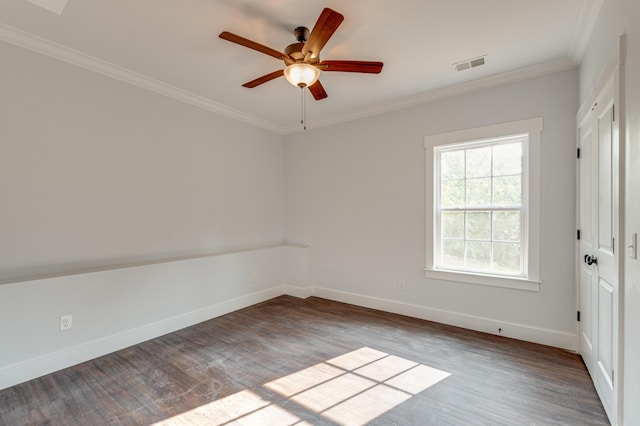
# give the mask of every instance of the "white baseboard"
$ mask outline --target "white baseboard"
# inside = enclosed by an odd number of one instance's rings
[[[271,288],[254,293],[245,295],[149,324],[112,335],[41,356],[23,361],[19,363],[0,368],[0,390],[107,354],[175,331],[255,304],[284,294],[285,285],[279,285]]]
[[[284,287],[284,294],[292,296],[303,299],[313,296],[313,286],[302,287],[286,284]]]
[[[502,329],[503,336],[561,348],[576,351],[576,335],[517,324],[395,301],[325,288],[311,286],[301,287],[287,284],[275,286],[262,291],[245,295],[153,323],[27,360],[0,368],[0,390],[116,351],[148,340],[273,298],[285,294],[304,299],[312,296],[432,321],[497,335],[498,328]]]
[[[573,351],[577,350],[576,343],[577,339],[575,334],[556,331],[507,322],[422,306],[352,293],[319,287],[312,287],[312,295],[322,298],[417,318],[507,337],[530,342],[556,347]],[[502,332],[498,333],[499,328]]]

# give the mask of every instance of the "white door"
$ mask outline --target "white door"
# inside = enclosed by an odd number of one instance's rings
[[[615,424],[616,413],[615,392],[615,373],[617,356],[618,300],[618,255],[616,245],[619,230],[618,173],[619,167],[617,127],[615,121],[614,89],[615,85],[612,79],[579,127],[579,141],[580,157],[578,165],[579,195],[578,217],[580,234],[578,267],[580,321],[579,326],[579,349],[610,420]]]

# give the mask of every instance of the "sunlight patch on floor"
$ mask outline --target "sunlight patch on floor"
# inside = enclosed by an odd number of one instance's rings
[[[353,374],[346,374],[314,387],[299,394],[292,396],[291,399],[317,413],[320,413],[327,409],[336,405],[374,386],[377,383]]]
[[[276,380],[263,386],[277,393],[286,397],[299,393],[343,374],[344,370],[332,366],[325,363],[321,363],[316,365]]]
[[[363,425],[367,423],[448,377],[450,373],[366,347],[356,350],[265,384],[265,388],[287,399],[282,405],[294,404],[342,425]],[[306,421],[272,401],[267,400],[253,392],[246,390],[204,405],[161,422],[155,425],[189,425],[196,424],[219,425],[310,425]]]
[[[364,425],[412,397],[411,395],[384,385],[378,385],[347,400],[343,403],[337,405],[321,414],[341,425]]]
[[[409,370],[419,364],[396,356],[391,355],[355,370],[354,373],[377,381],[383,381]]]
[[[451,375],[450,373],[424,365],[419,365],[410,370],[386,381],[386,384],[411,394],[415,395],[425,390]]]
[[[206,404],[161,422],[155,423],[157,425],[181,425],[202,424],[206,423],[220,425],[232,421],[269,406],[271,403],[263,399],[249,390],[245,390],[240,392],[218,400]]]
[[[258,395],[248,390],[245,390],[221,399],[209,403],[154,424],[160,426],[214,425],[257,426],[273,425],[284,426],[308,426],[309,424],[283,408],[264,399]]]
[[[327,361],[328,364],[334,365],[345,370],[353,370],[380,359],[388,356],[388,354],[368,347],[364,347],[340,356]]]
[[[331,420],[344,425],[360,425],[365,424],[446,378],[450,373],[366,347],[357,350],[332,359],[325,362],[266,384],[265,387]]]

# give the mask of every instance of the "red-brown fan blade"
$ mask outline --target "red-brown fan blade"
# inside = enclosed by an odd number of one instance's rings
[[[267,82],[284,75],[284,70],[281,69],[260,77],[254,80],[248,82],[242,85],[243,87],[252,88]]]
[[[325,71],[350,72],[363,73],[372,73],[377,74],[381,72],[383,66],[383,62],[363,61],[337,60],[327,60],[320,63],[321,67],[319,68]]]
[[[343,15],[328,8],[325,8],[320,15],[307,40],[302,50],[302,54],[306,56],[308,52],[311,52],[311,58],[315,58],[319,57],[320,52],[330,38],[345,18]]]
[[[320,100],[328,97],[328,96],[324,88],[320,82],[320,80],[318,80],[317,82],[308,87],[315,100]]]
[[[259,52],[264,53],[277,59],[284,59],[289,57],[284,53],[245,38],[226,31],[225,31],[221,33],[220,32],[219,37],[225,40],[250,48]]]

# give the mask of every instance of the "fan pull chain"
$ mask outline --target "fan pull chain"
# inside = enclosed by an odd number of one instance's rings
[[[300,100],[301,98],[300,107],[300,124],[304,124],[304,87],[300,87],[301,91]]]
[[[302,93],[303,99],[303,130],[305,130],[307,129],[306,122],[306,89],[305,91],[303,87],[303,95]]]
[[[301,118],[300,122],[303,126],[303,129],[306,130],[306,95],[305,90],[306,86],[301,86]]]

